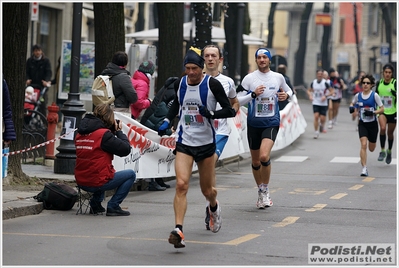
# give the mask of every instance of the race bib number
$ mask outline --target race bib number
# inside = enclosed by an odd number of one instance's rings
[[[191,105],[184,107],[187,108],[183,110],[182,113],[183,119],[184,117],[185,126],[197,127],[202,126],[204,125],[204,121],[202,116],[199,113],[198,106]]]
[[[392,108],[392,105],[393,101],[392,96],[383,96],[382,99],[382,101],[384,108]]]
[[[255,100],[256,109],[255,116],[258,117],[270,117],[274,116],[275,112],[275,97],[257,97]]]

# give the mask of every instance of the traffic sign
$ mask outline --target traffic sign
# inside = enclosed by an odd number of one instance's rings
[[[31,7],[31,21],[38,21],[39,17],[39,3],[37,2],[32,2]]]
[[[384,65],[389,62],[389,57],[390,51],[389,44],[387,43],[382,43],[380,47],[380,56],[381,64]]]

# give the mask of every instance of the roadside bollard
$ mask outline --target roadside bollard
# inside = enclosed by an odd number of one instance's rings
[[[54,139],[55,137],[56,130],[58,121],[58,114],[59,108],[53,101],[52,105],[51,105],[47,107],[48,111],[47,121],[48,121],[47,137],[47,141]],[[52,142],[47,145],[46,146],[46,153],[45,158],[48,159],[55,159],[54,149],[55,147],[55,142]]]

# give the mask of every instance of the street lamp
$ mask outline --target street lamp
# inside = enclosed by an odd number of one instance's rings
[[[80,66],[81,40],[82,9],[82,3],[73,3],[73,19],[72,38],[71,61],[71,65],[70,72],[71,70],[70,91],[68,94],[68,99],[60,110],[63,114],[63,125],[65,130],[77,128],[80,124],[82,116],[85,112],[84,105],[80,100],[79,86]],[[61,174],[74,174],[74,170],[76,162],[76,148],[74,143],[74,139],[76,135],[76,131],[60,140],[60,146],[57,147],[58,153],[54,162],[54,173]]]
[[[237,86],[240,82],[241,78],[241,62],[242,56],[243,36],[243,30],[244,16],[244,12],[245,4],[244,3],[240,3],[236,6],[238,6],[237,27],[237,41],[236,62],[236,69],[235,80]]]

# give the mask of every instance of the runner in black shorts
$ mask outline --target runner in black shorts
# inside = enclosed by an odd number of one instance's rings
[[[248,125],[247,127],[247,131],[248,141],[250,149],[255,150],[261,149],[260,148],[262,140],[262,139],[266,138],[272,140],[274,143],[275,141],[278,133],[279,127],[258,128],[252,127]]]
[[[350,113],[354,113],[356,108],[359,112],[359,118],[358,129],[359,137],[361,145],[360,152],[360,157],[362,168],[361,176],[368,176],[368,172],[366,164],[367,160],[367,146],[370,152],[374,151],[376,147],[376,143],[379,129],[377,120],[376,115],[380,115],[384,113],[384,106],[379,95],[370,89],[375,85],[375,79],[371,74],[367,74],[361,78],[362,88],[363,86],[363,92],[357,93],[354,97],[349,107]]]

